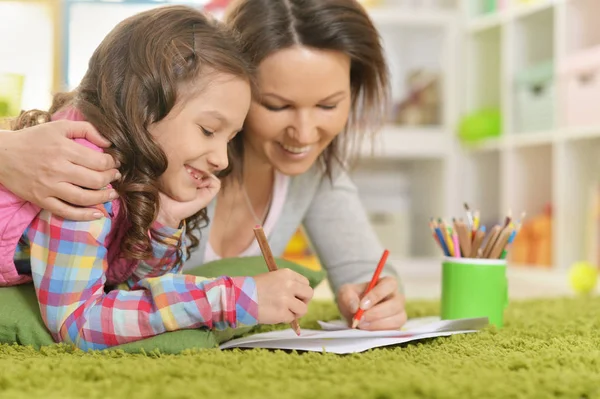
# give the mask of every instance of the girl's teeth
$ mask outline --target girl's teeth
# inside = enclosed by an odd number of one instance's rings
[[[282,143],[282,147],[286,150],[292,153],[299,154],[305,153],[311,150],[311,146],[300,147],[296,147],[284,145]]]
[[[203,178],[203,177],[198,175],[194,170],[188,167],[186,167],[186,169],[190,175],[196,179],[201,181]]]

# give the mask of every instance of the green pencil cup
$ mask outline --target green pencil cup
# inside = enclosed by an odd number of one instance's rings
[[[451,258],[446,257],[442,263],[442,284],[441,317],[444,320],[481,317],[487,317],[490,323],[499,328],[503,327],[504,311],[508,303],[508,283],[506,275],[506,260],[491,259]]]

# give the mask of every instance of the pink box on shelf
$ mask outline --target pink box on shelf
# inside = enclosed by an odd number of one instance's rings
[[[582,51],[566,58],[560,69],[560,101],[562,105],[561,110],[561,124],[565,126],[600,126],[600,45],[590,49]]]

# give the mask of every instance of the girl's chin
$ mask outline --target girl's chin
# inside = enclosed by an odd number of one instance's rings
[[[187,188],[172,189],[160,190],[167,196],[177,202],[189,202],[195,200],[197,195],[197,190],[195,187]]]

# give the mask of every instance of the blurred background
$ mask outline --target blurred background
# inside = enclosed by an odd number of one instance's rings
[[[598,177],[600,154],[600,0],[364,0],[364,4],[382,36],[392,76],[393,105],[379,137],[361,145],[361,160],[352,173],[375,229],[406,277],[414,281],[406,291],[416,297],[438,290],[440,253],[428,225],[430,218],[465,218],[464,203],[481,212],[481,223],[489,227],[502,222],[509,212],[518,220],[522,212],[528,213],[509,255],[510,271],[517,294],[556,293],[566,289],[566,272],[575,261],[586,261],[597,267],[600,262],[600,187]],[[86,71],[88,59],[101,40],[119,21],[140,11],[170,3],[194,4],[220,16],[228,0],[0,0],[0,36],[4,38],[0,51],[0,117],[17,115],[20,109],[49,108],[52,93],[75,88]],[[314,268],[320,265],[300,231],[291,243],[285,256]]]

